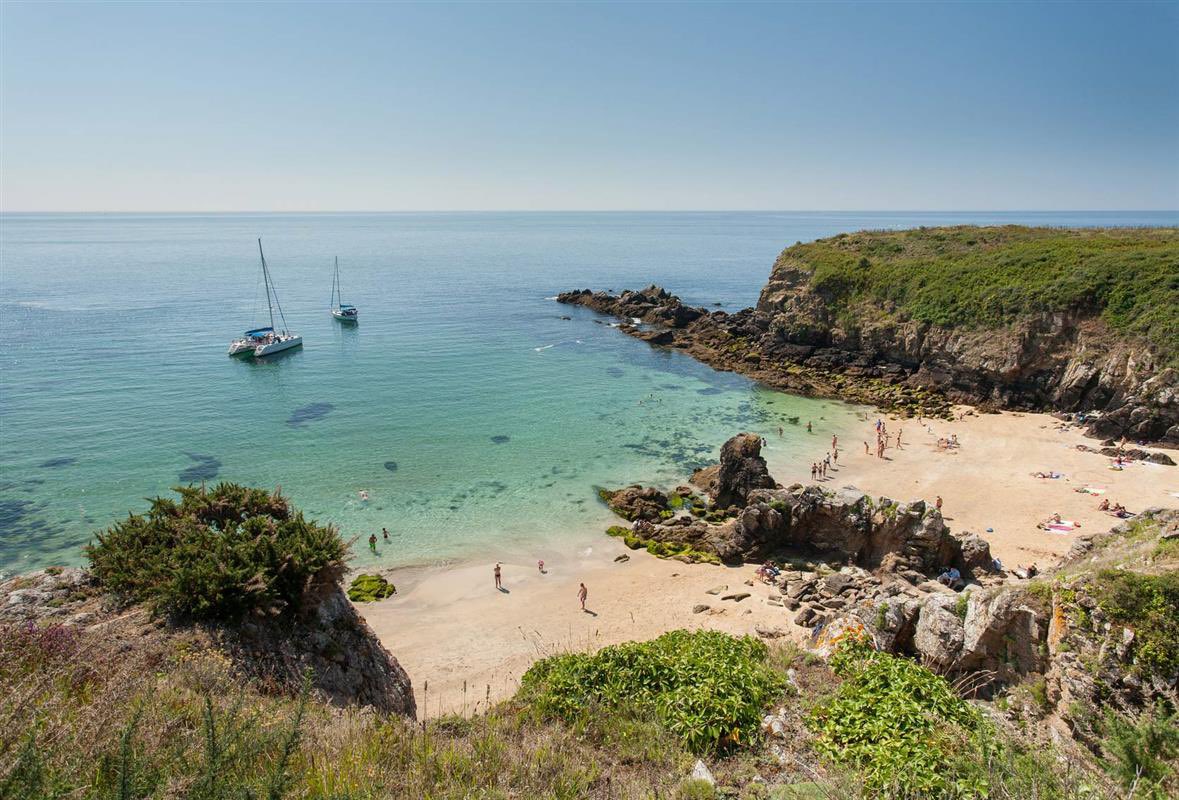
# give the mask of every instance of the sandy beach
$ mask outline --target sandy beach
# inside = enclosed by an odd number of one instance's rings
[[[413,679],[420,715],[475,712],[512,694],[525,670],[538,658],[564,651],[592,649],[624,641],[651,638],[667,630],[709,628],[735,633],[780,632],[791,638],[804,634],[791,623],[792,613],[766,602],[772,588],[757,582],[747,587],[755,568],[694,565],[658,559],[599,533],[563,534],[546,548],[545,574],[538,570],[535,553],[506,552],[501,555],[504,592],[494,589],[493,562],[483,561],[429,568],[409,568],[388,573],[400,589],[394,598],[360,607],[361,613]],[[902,432],[902,448],[890,448],[883,460],[865,453],[863,439],[874,445],[874,416],[864,421],[862,437],[840,441],[840,465],[823,484],[833,489],[851,485],[869,494],[905,501],[943,497],[943,515],[954,532],[977,532],[990,542],[993,554],[1009,567],[1034,561],[1043,569],[1055,564],[1080,533],[1106,530],[1120,521],[1097,509],[1103,497],[1138,512],[1146,507],[1179,505],[1179,467],[1136,462],[1119,471],[1110,468],[1111,459],[1075,448],[1100,444],[1047,414],[977,414],[963,408],[955,421],[887,420],[889,433]],[[772,438],[763,452],[772,473],[782,485],[810,481],[810,463],[829,451],[832,434],[815,425],[813,452],[797,458],[777,449]],[[1036,527],[1053,512],[1080,525],[1072,532],[1049,532]],[[738,602],[707,592],[719,587],[752,595]],[[581,581],[588,587],[587,613],[580,610],[576,595]],[[936,442],[956,434],[960,447],[942,450]],[[1061,473],[1055,480],[1033,477],[1036,471]],[[1105,491],[1099,495],[1078,493],[1082,487]],[[696,605],[709,605],[708,611],[692,612]]]

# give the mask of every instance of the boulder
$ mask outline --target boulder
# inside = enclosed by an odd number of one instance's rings
[[[640,485],[634,485],[614,491],[604,489],[599,491],[599,495],[612,511],[630,521],[642,520],[651,521],[658,521],[662,519],[661,515],[667,508],[668,497],[661,492],[651,487],[644,487]]]

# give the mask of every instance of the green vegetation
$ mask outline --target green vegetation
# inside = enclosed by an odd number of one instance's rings
[[[869,788],[894,793],[923,793],[941,796],[982,796],[983,792],[956,783],[956,776],[949,768],[954,734],[968,735],[981,725],[978,712],[958,696],[945,680],[912,660],[876,652],[866,639],[853,638],[846,640],[832,658],[832,669],[845,680],[834,696],[814,709],[808,723],[816,736],[816,749],[839,763],[851,765],[862,774]]]
[[[1175,796],[1172,791],[1179,790],[1174,763],[1179,757],[1179,714],[1161,703],[1136,719],[1130,719],[1107,710],[1102,727],[1107,768],[1126,789],[1135,788],[1135,796],[1148,800],[1165,800]]]
[[[395,586],[383,577],[375,574],[361,574],[354,579],[347,590],[348,597],[354,602],[372,602],[392,596],[397,592]]]
[[[714,631],[673,631],[648,642],[634,642],[605,648],[593,654],[563,654],[534,663],[522,679],[522,695],[541,716],[575,722],[589,715],[618,713],[640,717],[653,715],[666,729],[681,739],[692,752],[704,753],[745,743],[756,736],[763,709],[783,692],[786,682],[767,662],[767,647],[752,637],[737,638]]]
[[[694,549],[690,544],[666,542],[641,537],[630,529],[623,526],[610,526],[606,532],[610,536],[623,539],[625,545],[632,550],[645,549],[651,554],[661,558],[678,558],[693,563],[721,564],[720,558],[716,553]]]
[[[1141,675],[1155,675],[1172,680],[1179,674],[1179,571],[1170,571],[1155,575],[1147,575],[1125,570],[1105,570],[1098,574],[1093,591],[1101,608],[1112,621],[1132,628],[1135,634],[1135,658],[1133,670]]]
[[[945,326],[999,327],[1030,313],[1074,311],[1101,317],[1114,330],[1140,336],[1161,349],[1167,358],[1179,360],[1179,280],[1179,229],[1073,229],[959,226],[898,231],[864,231],[795,245],[782,252],[777,266],[799,267],[812,272],[811,286],[850,318],[883,313]]]
[[[146,515],[132,514],[103,533],[85,550],[93,574],[104,587],[127,600],[143,602],[156,613],[172,613],[199,619],[235,619],[254,611],[273,613],[298,606],[304,591],[315,581],[340,579],[347,549],[334,528],[307,521],[279,494],[223,482],[210,491],[203,486],[176,488],[181,502],[156,497]]]

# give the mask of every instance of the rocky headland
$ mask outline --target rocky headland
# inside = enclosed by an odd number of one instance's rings
[[[902,414],[946,415],[952,402],[990,408],[1050,411],[1078,416],[1093,436],[1179,445],[1179,334],[1172,311],[1179,306],[1179,232],[1172,230],[981,228],[965,227],[847,234],[785,249],[778,259],[755,307],[732,312],[688,306],[659,286],[616,294],[584,290],[562,293],[557,300],[620,318],[623,331],[655,345],[678,348],[717,369],[736,371],[785,391],[864,403]]]

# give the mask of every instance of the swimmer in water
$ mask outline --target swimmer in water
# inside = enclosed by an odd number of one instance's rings
[[[358,494],[360,501],[366,502],[370,499],[367,490],[361,490]]]

